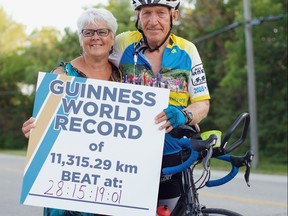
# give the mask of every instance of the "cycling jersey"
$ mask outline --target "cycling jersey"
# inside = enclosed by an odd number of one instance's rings
[[[153,73],[151,65],[149,61],[144,55],[145,49],[142,45],[142,36],[140,32],[136,31],[130,31],[119,34],[116,38],[116,41],[114,46],[114,50],[109,59],[116,65],[118,65],[123,74],[122,78],[122,82],[127,83],[150,86],[170,89],[169,104],[175,106],[181,110],[186,107],[191,103],[203,100],[210,99],[210,97],[202,62],[197,49],[194,44],[184,39],[173,34],[170,35],[170,43],[165,47],[163,55],[161,68],[159,73]],[[165,134],[164,155],[179,152],[182,148],[174,144],[180,141],[179,140],[170,136],[169,134]]]

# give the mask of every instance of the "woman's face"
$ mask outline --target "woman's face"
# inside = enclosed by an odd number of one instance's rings
[[[96,57],[108,57],[111,49],[114,43],[114,41],[115,37],[113,33],[106,25],[102,23],[98,23],[97,25],[93,24],[86,25],[84,29],[82,29],[81,35],[82,33],[80,44],[82,46],[83,52],[86,55]]]

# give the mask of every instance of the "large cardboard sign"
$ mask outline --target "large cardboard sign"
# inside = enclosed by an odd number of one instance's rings
[[[155,216],[165,131],[160,131],[154,121],[155,116],[168,106],[169,90],[165,89],[81,78],[39,72],[33,114],[36,119],[36,126],[31,132],[29,140],[25,170],[23,180],[21,199],[22,204],[104,214],[118,216]]]

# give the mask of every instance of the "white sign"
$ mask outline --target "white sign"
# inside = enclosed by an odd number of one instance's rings
[[[155,216],[165,131],[159,131],[159,125],[155,124],[154,117],[168,106],[169,90],[165,89],[74,77],[39,72],[33,115],[36,119],[36,126],[31,132],[28,147],[26,165],[23,180],[21,199],[22,204],[71,210],[84,212],[99,213],[116,216]]]

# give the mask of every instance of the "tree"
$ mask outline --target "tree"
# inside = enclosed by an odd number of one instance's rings
[[[0,7],[0,47],[1,47],[0,51],[0,55],[6,54],[12,51],[20,46],[23,46],[26,41],[26,37],[24,29],[24,25],[17,23],[10,19],[7,15],[2,7]]]
[[[267,157],[277,162],[287,163],[287,132],[287,18],[285,19],[271,22],[264,22],[259,19],[253,27],[253,38],[256,79],[257,103],[258,129],[259,141],[261,148],[262,160]],[[243,109],[247,104],[247,89],[246,82],[247,72],[246,63],[244,58],[245,54],[245,40],[242,27],[236,30],[236,40],[232,42],[226,42],[226,49],[229,51],[225,65],[229,72],[225,78],[221,81],[221,85],[222,89],[219,89],[219,93],[224,100],[229,101],[224,104],[234,104],[234,109]],[[262,0],[256,0],[251,3],[253,17],[264,17],[275,16],[285,13],[285,8],[286,2],[282,1],[274,2],[276,1],[266,0],[264,5]],[[241,12],[234,18],[237,20],[243,20],[243,13]],[[218,110],[224,116],[228,107],[223,105],[224,110]],[[235,92],[233,99],[229,99],[229,92]],[[241,4],[238,9],[242,10]],[[285,152],[285,157],[282,153]]]
[[[31,114],[33,102],[33,95],[22,94],[23,86],[31,83],[36,84],[37,71],[42,71],[47,69],[51,70],[51,62],[55,63],[53,52],[55,44],[59,37],[54,29],[44,28],[40,30],[36,30],[29,36],[25,35],[23,26],[10,20],[6,15],[2,9],[0,11],[0,27],[3,31],[0,32],[1,36],[0,44],[1,48],[0,57],[0,93],[1,97],[0,102],[0,148],[22,148],[27,146],[23,143],[26,141],[21,133],[22,122],[28,118]],[[45,65],[50,65],[50,67],[45,67]]]
[[[131,0],[109,0],[109,2],[108,6],[104,7],[108,10],[111,11],[116,18],[118,23],[118,30],[117,32],[119,33],[130,30],[136,30],[134,21],[136,21],[135,13],[132,9],[130,5]]]

